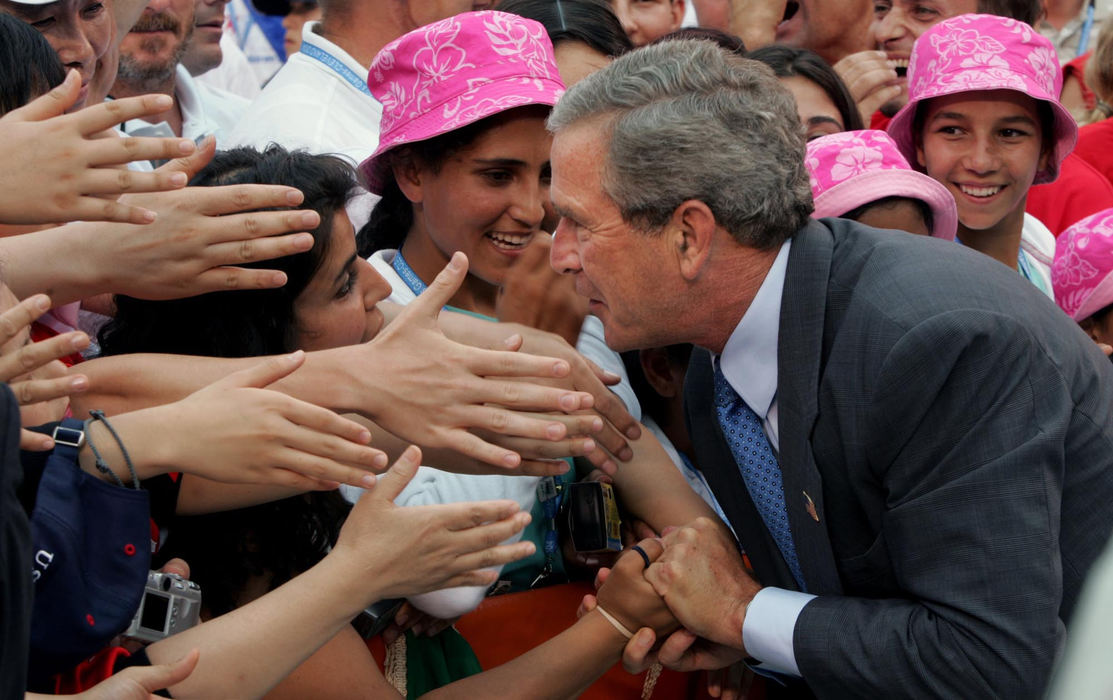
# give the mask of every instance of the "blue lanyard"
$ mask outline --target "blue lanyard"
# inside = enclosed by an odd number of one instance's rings
[[[403,281],[416,296],[420,296],[428,287],[418,276],[405,260],[400,249],[395,254],[391,263],[393,268]]]
[[[304,42],[300,49],[301,53],[320,62],[332,70],[350,84],[368,96],[373,96],[365,80],[360,78],[350,67],[334,56],[321,48],[308,43]]]
[[[427,286],[405,260],[400,249],[395,254],[391,265],[394,270],[408,287],[416,296],[420,296],[427,288]],[[450,311],[467,315],[483,320],[497,322],[498,319],[481,313],[448,305],[445,305],[445,309]]]
[[[1079,46],[1076,55],[1080,56],[1085,53],[1088,46],[1091,33],[1094,21],[1095,7],[1095,0],[1090,0],[1087,6],[1085,19],[1081,31]]]

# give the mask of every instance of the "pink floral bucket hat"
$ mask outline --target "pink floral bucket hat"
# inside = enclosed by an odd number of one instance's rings
[[[969,14],[951,18],[930,28],[916,40],[911,53],[908,70],[909,101],[890,122],[887,130],[909,162],[915,162],[914,122],[920,103],[927,99],[971,91],[1008,89],[1017,91],[1049,104],[1053,117],[1053,143],[1047,167],[1036,174],[1035,185],[1056,180],[1061,161],[1072,151],[1077,138],[1077,125],[1071,114],[1057,101],[1063,82],[1054,46],[1029,25],[1001,16]]]
[[[809,174],[815,209],[814,217],[838,217],[866,204],[888,197],[904,197],[925,202],[932,212],[932,236],[951,240],[955,238],[958,220],[955,200],[945,187],[925,174],[914,171],[886,132],[874,130],[860,130],[833,134],[808,141],[805,163]]]
[[[494,11],[467,12],[419,28],[390,43],[376,56],[369,69],[368,88],[383,106],[378,149],[359,165],[369,191],[380,195],[390,174],[382,154],[404,144],[427,140],[507,110],[525,105],[554,105],[565,90],[556,65],[552,45],[542,24],[516,15]]]
[[[1080,220],[1061,233],[1057,239],[1055,255],[1051,270],[1052,285],[1056,301],[1061,308],[1076,321],[1082,321],[1113,302],[1113,207]]]

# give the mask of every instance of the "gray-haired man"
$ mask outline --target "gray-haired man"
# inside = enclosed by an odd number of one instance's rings
[[[808,221],[811,205],[802,138],[791,99],[767,69],[701,42],[672,42],[633,52],[573,87],[551,114],[554,206],[564,218],[553,237],[552,264],[570,274],[606,327],[606,340],[617,350],[692,341],[710,352],[695,354],[688,376],[687,409],[699,463],[754,567],[749,573],[732,543],[702,521],[666,536],[666,552],[645,574],[687,629],[666,641],[660,658],[683,668],[724,666],[748,656],[773,671],[800,677],[817,696],[940,697],[1036,696],[1042,693],[1083,578],[1113,528],[1113,367],[1072,322],[1014,272],[957,245],[836,220]],[[628,662],[645,659],[652,636],[642,630],[627,649]]]

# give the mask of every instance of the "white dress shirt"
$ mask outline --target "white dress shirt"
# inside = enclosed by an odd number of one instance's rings
[[[779,450],[779,431],[777,403],[778,345],[781,302],[791,244],[791,239],[783,244],[752,302],[725,345],[722,354],[715,359],[729,384],[762,421],[764,431],[774,450]],[[742,640],[748,655],[762,662],[754,668],[800,676],[792,645],[795,624],[802,608],[816,596],[796,591],[767,587],[761,590],[748,605],[742,631]]]

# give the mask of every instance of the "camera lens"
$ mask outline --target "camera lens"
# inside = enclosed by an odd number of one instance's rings
[[[160,585],[163,591],[169,591],[171,587],[172,583],[169,577],[164,577],[161,581]]]

